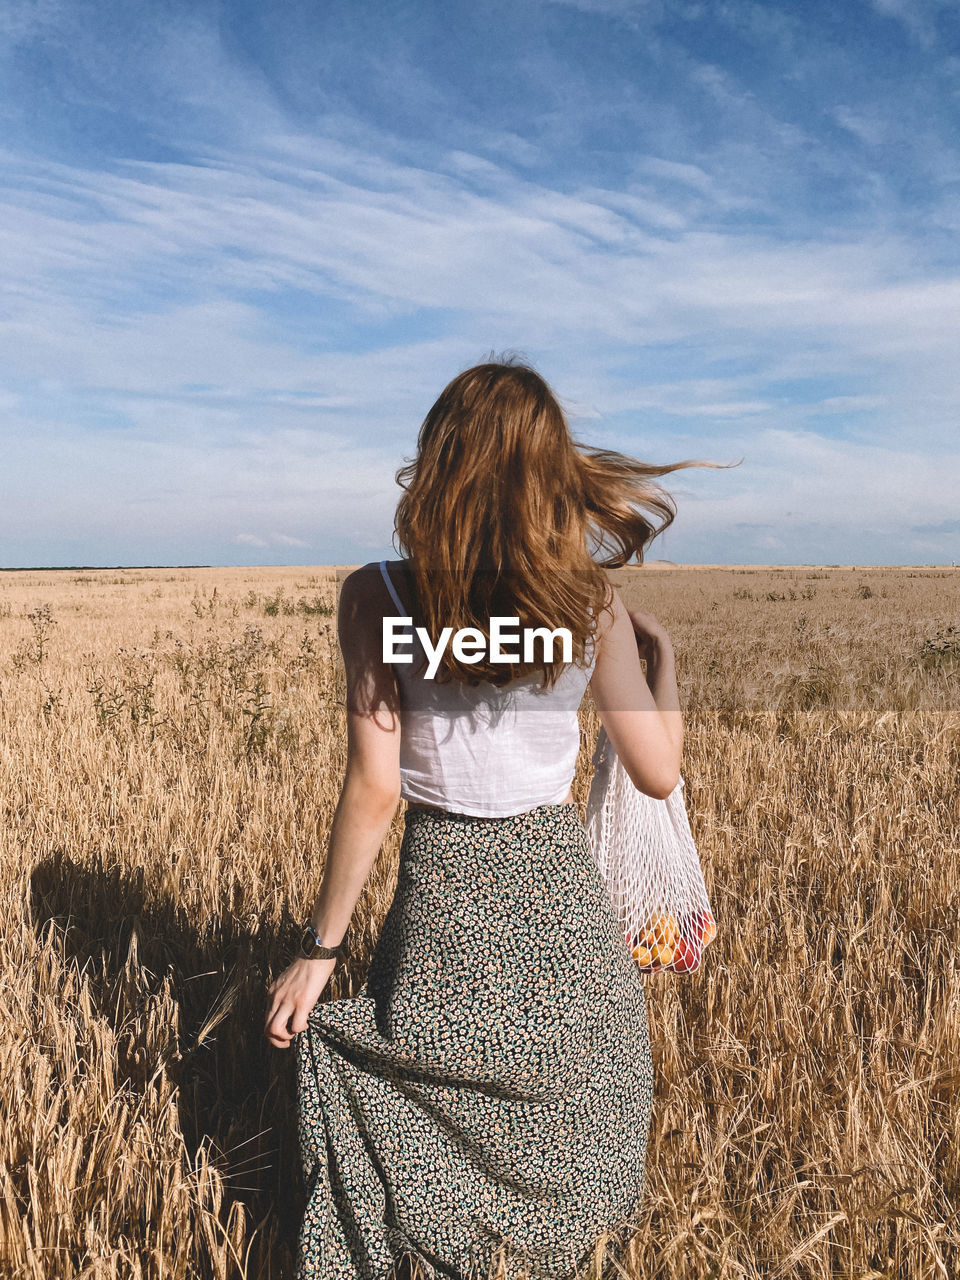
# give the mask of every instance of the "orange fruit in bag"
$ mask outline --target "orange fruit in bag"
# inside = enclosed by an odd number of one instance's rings
[[[653,963],[653,954],[649,947],[638,943],[632,950],[631,955],[641,968],[649,968]]]
[[[658,911],[647,922],[644,929],[644,933],[656,940],[658,944],[663,943],[675,943],[679,930],[678,921],[672,916]]]
[[[663,964],[671,963],[679,937],[678,921],[672,916],[661,912],[655,914],[646,924],[641,941],[651,949],[655,960]]]
[[[694,916],[691,925],[691,933],[694,941],[702,947],[706,946],[716,935],[716,925],[712,914],[708,911],[697,911]]]
[[[672,964],[676,951],[676,944],[662,943],[658,950],[653,951],[655,956],[663,966],[668,966]]]
[[[692,972],[698,968],[701,957],[701,952],[690,940],[680,937],[673,958],[673,967],[676,972]]]

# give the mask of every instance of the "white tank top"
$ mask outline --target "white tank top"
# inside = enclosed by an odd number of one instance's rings
[[[474,687],[456,679],[442,683],[425,677],[425,654],[412,624],[397,632],[412,639],[400,648],[413,656],[413,663],[394,663],[401,697],[401,735],[400,754],[401,796],[408,801],[463,814],[486,817],[514,816],[544,804],[560,804],[566,799],[575,771],[581,743],[577,711],[596,664],[595,643],[587,643],[588,667],[565,666],[553,688],[540,689],[541,673],[536,670],[501,687],[484,680]],[[379,567],[399,616],[412,616],[399,598],[384,561]]]

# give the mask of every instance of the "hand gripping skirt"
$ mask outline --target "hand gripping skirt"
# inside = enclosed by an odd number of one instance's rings
[[[547,804],[513,817],[483,818],[433,810],[407,810],[396,890],[363,986],[354,998],[317,1003],[295,1041],[299,1140],[307,1197],[298,1246],[297,1280],[388,1280],[405,1254],[428,1278],[487,1279],[492,1262],[507,1266],[505,1274],[571,1280],[588,1264],[598,1239],[624,1243],[639,1222],[653,1094],[653,1076],[643,982],[606,896],[576,804]]]

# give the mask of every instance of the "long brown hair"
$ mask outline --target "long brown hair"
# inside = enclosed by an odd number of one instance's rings
[[[611,586],[603,569],[642,561],[644,550],[676,517],[674,499],[650,478],[686,467],[732,465],[691,460],[660,466],[574,441],[557,397],[531,366],[508,358],[467,368],[448,384],[427,414],[418,434],[416,457],[400,468],[395,479],[404,491],[396,510],[394,540],[409,561],[420,624],[435,643],[443,627],[476,628],[489,640],[491,616],[519,617],[519,627],[568,627],[573,641],[573,662],[585,665],[587,644],[601,612],[612,604]],[[462,662],[446,647],[437,679],[488,680],[498,686],[534,670],[542,671],[544,687],[557,681],[564,663],[547,661],[538,643],[539,660],[513,663]],[[655,526],[645,512],[660,519]]]

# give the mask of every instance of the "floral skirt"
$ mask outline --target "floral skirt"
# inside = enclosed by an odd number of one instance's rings
[[[643,982],[608,900],[576,804],[546,804],[514,817],[485,818],[432,810],[407,810],[397,885],[365,982],[354,998],[317,1003],[303,1032],[296,1036],[299,1141],[307,1198],[299,1239],[296,1280],[388,1280],[405,1254],[426,1277],[485,1280],[499,1255],[512,1275],[569,1280],[588,1263],[598,1240],[625,1241],[639,1223],[653,1094],[653,1074]]]

